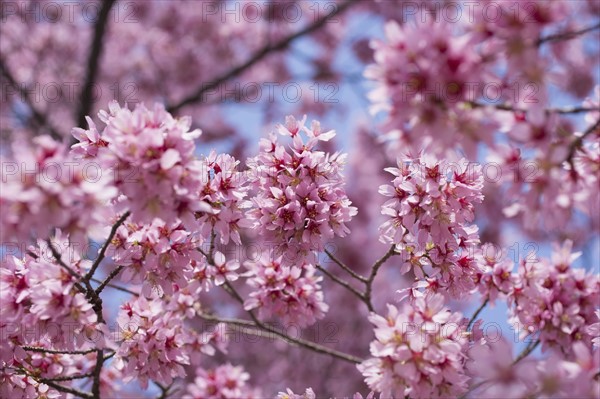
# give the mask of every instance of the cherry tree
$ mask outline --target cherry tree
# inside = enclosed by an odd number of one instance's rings
[[[0,398],[285,398],[350,397],[359,398],[600,397],[600,186],[600,5],[596,0],[362,1],[129,1],[67,2],[25,0],[0,2],[1,150]]]

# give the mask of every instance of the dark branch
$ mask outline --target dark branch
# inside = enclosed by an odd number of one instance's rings
[[[489,302],[489,298],[486,298],[485,300],[479,307],[475,312],[469,321],[467,326],[467,330],[469,330],[472,325],[481,312]]]
[[[88,399],[94,399],[94,397],[88,393],[72,388],[61,385],[51,381],[37,378],[38,381],[42,382],[55,389],[61,392],[67,393],[71,393],[71,394],[81,398]]]
[[[569,151],[566,161],[570,163],[573,168],[573,158],[577,150],[582,146],[584,139],[588,136],[592,134],[600,129],[600,118],[595,124],[591,126],[581,135],[576,138],[571,145]]]
[[[26,346],[21,347],[27,351],[38,352],[42,353],[55,354],[60,354],[79,355],[83,355],[95,352],[95,349],[86,350],[82,351],[57,350],[48,349],[46,348]]]
[[[514,365],[518,363],[529,355],[541,342],[538,338],[537,340],[532,343],[529,344],[517,357],[513,362],[513,366]]]
[[[52,127],[46,115],[44,114],[35,107],[33,102],[28,93],[15,79],[10,72],[2,59],[0,59],[0,72],[7,80],[10,85],[18,91],[21,98],[27,105],[29,108],[33,117],[33,120],[38,127],[47,129],[51,137],[58,141],[64,138],[54,127]]]
[[[595,107],[575,106],[569,106],[567,107],[563,107],[549,108],[544,111],[548,114],[554,113],[561,114],[573,114],[589,112],[600,111],[600,108]],[[500,104],[490,104],[482,103],[474,101],[467,102],[467,104],[475,108],[483,108],[487,107],[494,108],[499,110],[515,112],[527,112],[527,109],[514,106],[510,104],[498,103]]]
[[[228,322],[249,327],[256,327],[262,330],[273,334],[286,341],[306,348],[318,353],[325,354],[339,359],[358,364],[362,362],[360,358],[322,346],[313,342],[289,336],[274,329],[265,324],[258,319],[252,310],[246,310],[247,314],[251,317],[252,321],[232,319],[222,319],[215,317],[204,315],[202,317],[208,320],[212,320],[224,322]],[[238,302],[243,306],[244,302],[243,298],[241,296],[230,283],[229,281],[225,281],[222,287]],[[207,260],[210,264],[215,265],[209,251],[209,254],[206,254]]]
[[[139,293],[122,286],[116,284],[108,283],[106,285],[107,287],[115,289],[135,296],[139,296],[140,294]],[[92,278],[91,281],[101,284],[104,283],[104,282],[95,278]]]
[[[577,37],[584,34],[600,28],[600,23],[575,31],[562,32],[554,34],[549,35],[541,38],[537,41],[536,45],[539,46],[544,43],[555,41],[565,40],[569,40]]]
[[[321,354],[325,354],[348,362],[357,364],[363,362],[360,358],[322,346],[313,342],[302,339],[289,336],[274,329],[258,320],[252,311],[246,311],[254,321],[252,321],[237,319],[224,318],[208,315],[201,315],[202,319],[247,327],[256,327],[277,337],[289,343],[297,345]],[[237,292],[229,284],[228,292],[236,297]]]
[[[45,378],[41,379],[42,382],[55,381],[53,382],[68,381],[79,379],[82,379],[90,377],[94,376],[93,375],[92,373],[88,373],[86,374],[78,374],[69,376],[50,378]]]
[[[372,285],[375,278],[380,267],[393,255],[398,254],[395,250],[395,245],[392,245],[388,251],[378,260],[376,261],[371,269],[371,272],[367,280],[366,285],[366,291],[364,295],[366,304],[370,311],[374,310],[371,300],[372,292]]]
[[[96,295],[98,295],[102,292],[105,287],[109,285],[110,281],[114,278],[123,270],[124,266],[120,265],[111,272],[107,277],[99,286],[95,291]]]
[[[86,121],[85,117],[90,114],[93,103],[92,97],[94,84],[98,75],[100,60],[103,48],[104,36],[109,16],[110,11],[116,0],[104,0],[102,3],[94,29],[94,35],[87,63],[87,67],[86,74],[80,98],[80,106],[76,118],[78,126],[83,127]]]
[[[349,0],[342,4],[338,4],[335,10],[299,31],[285,38],[274,44],[268,44],[258,51],[249,59],[245,62],[237,66],[211,81],[203,85],[193,94],[174,104],[169,105],[166,110],[173,113],[185,106],[202,100],[203,96],[208,92],[218,87],[227,81],[241,74],[248,69],[256,64],[268,55],[286,48],[297,39],[313,32],[325,25],[327,21],[342,13],[352,5],[358,2],[358,0]]]
[[[353,277],[365,283],[369,280],[365,277],[355,272],[349,267],[326,249],[324,251],[332,261],[333,261],[339,266]]]
[[[104,258],[107,249],[115,235],[118,229],[124,222],[131,213],[128,211],[122,215],[112,227],[110,233],[100,251],[97,258],[88,272],[85,277],[85,280],[88,281],[92,278],[97,268]]]
[[[78,282],[81,280],[82,276],[77,273],[69,266],[63,261],[60,253],[56,250],[51,241],[48,238],[46,241],[50,249],[53,256],[59,265],[65,269],[72,277],[76,279],[74,285],[80,292],[86,294],[86,289]]]
[[[336,276],[323,267],[317,264],[316,268],[322,272],[332,280],[335,282],[348,290],[358,297],[361,301],[364,301],[364,295],[356,289],[350,285],[347,281],[341,279]]]

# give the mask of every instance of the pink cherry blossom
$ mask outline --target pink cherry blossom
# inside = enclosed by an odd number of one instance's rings
[[[312,388],[307,388],[303,394],[297,394],[293,392],[290,388],[286,388],[286,392],[279,392],[277,396],[277,399],[313,399],[317,398]]]
[[[3,159],[2,178],[3,189],[0,195],[0,203],[5,211],[0,218],[1,227],[4,233],[15,242],[31,241],[32,237],[47,238],[52,228],[59,228],[70,234],[73,240],[83,245],[88,234],[97,237],[109,212],[104,209],[115,196],[117,192],[112,185],[108,174],[101,170],[99,164],[84,160],[77,160],[69,154],[64,146],[48,136],[40,136],[35,139],[32,146],[22,141],[13,143],[12,156]]]
[[[508,301],[512,306],[512,320],[523,336],[538,333],[544,348],[551,348],[562,351],[568,359],[574,357],[573,345],[580,341],[590,348],[592,338],[587,327],[597,318],[595,314],[597,304],[600,299],[600,279],[597,275],[585,272],[583,268],[572,268],[571,263],[579,257],[580,253],[571,254],[572,242],[566,241],[562,247],[556,246],[551,260],[542,259],[538,262],[523,261],[519,268],[519,275]]]
[[[457,163],[438,161],[428,156],[412,160],[406,165],[399,159],[397,168],[385,169],[394,176],[393,185],[382,185],[379,190],[382,195],[392,198],[383,204],[381,213],[390,218],[380,226],[380,238],[382,242],[395,244],[397,249],[403,255],[402,274],[411,270],[420,278],[424,278],[426,267],[432,267],[431,275],[441,287],[455,297],[463,296],[475,288],[474,277],[478,271],[478,267],[473,257],[475,248],[479,244],[478,227],[469,223],[474,219],[473,206],[484,198],[481,192],[483,184],[481,168],[471,165],[464,159]]]
[[[471,376],[476,384],[481,383],[481,388],[478,389],[474,397],[491,398],[495,398],[499,396],[510,398],[519,398],[525,396],[529,391],[528,384],[531,382],[526,380],[525,371],[535,366],[529,361],[524,361],[515,365],[513,364],[514,360],[512,353],[512,347],[506,339],[501,338],[492,342],[483,341],[476,344],[468,351],[468,355],[469,359],[466,365],[469,376]],[[483,363],[487,367],[482,367]]]
[[[248,385],[247,382],[251,376],[246,372],[242,366],[234,366],[230,364],[225,364],[210,370],[202,368],[196,369],[196,376],[193,383],[188,385],[187,390],[187,394],[183,396],[183,399],[193,399],[216,398],[222,399],[253,398],[258,398],[262,397],[261,391]]]
[[[493,303],[499,298],[504,298],[512,292],[517,279],[517,275],[512,273],[514,266],[513,261],[502,254],[495,245],[487,244],[483,244],[476,255],[476,261],[478,262],[480,271],[477,277],[477,283],[481,294],[486,298]]]
[[[204,262],[203,255],[197,252],[201,239],[189,233],[180,222],[168,224],[161,219],[154,219],[151,224],[145,225],[130,223],[120,226],[111,244],[114,262],[125,267],[120,278],[124,280],[142,284],[142,293],[150,298],[153,292],[172,294],[175,285],[182,287],[187,285],[188,279],[192,272],[192,262]]]
[[[600,398],[598,235],[600,231],[599,1],[533,0],[511,2],[387,1],[144,1],[57,2],[22,0],[2,3],[0,31],[1,252],[0,281],[0,398],[227,398],[276,397],[280,399],[365,398]],[[322,123],[288,116],[260,141],[262,128],[287,115],[315,114]],[[525,343],[511,346],[506,320]],[[547,256],[552,242],[564,243]],[[504,337],[489,332],[500,325]]]
[[[177,377],[183,377],[187,374],[183,366],[198,362],[201,353],[215,353],[210,349],[211,343],[184,324],[185,316],[180,312],[167,309],[164,302],[156,299],[148,301],[145,297],[141,296],[132,302],[127,302],[122,305],[117,320],[119,327],[119,345],[116,357],[116,366],[125,376],[125,382],[137,378],[142,388],[147,389],[149,378],[167,386]]]
[[[592,340],[593,345],[596,347],[600,346],[600,321],[597,322],[588,326],[587,333],[594,337]],[[600,310],[597,310],[595,313],[598,319],[600,320]]]
[[[155,217],[159,216],[169,223],[175,222],[177,218],[189,226],[195,223],[195,212],[212,212],[211,208],[198,198],[201,186],[202,163],[194,157],[194,140],[202,134],[200,130],[189,131],[191,123],[189,118],[176,119],[157,103],[151,110],[140,104],[133,110],[122,108],[115,102],[110,102],[108,111],[101,111],[98,116],[106,126],[99,134],[95,124],[90,120],[89,131],[78,130],[74,132],[75,137],[85,140],[74,146],[74,153],[83,153],[88,158],[92,152],[103,167],[112,169],[114,184],[126,198],[119,202],[122,207],[131,211],[133,222],[151,222]],[[99,136],[95,142],[101,141],[103,145],[96,145],[84,139]],[[90,152],[90,147],[99,149]]]
[[[281,136],[291,138],[292,144],[287,148],[278,142],[277,136],[272,133],[268,139],[261,139],[259,155],[249,161],[249,179],[255,197],[251,201],[251,210],[248,215],[264,236],[264,240],[271,242],[291,260],[307,256],[310,251],[321,250],[326,241],[332,239],[336,236],[343,237],[350,233],[346,225],[357,212],[346,195],[343,185],[342,169],[345,162],[345,155],[338,153],[331,154],[315,150],[316,145],[321,141],[327,142],[335,135],[334,131],[322,132],[319,122],[313,121],[310,128],[305,126],[306,117],[299,121],[288,115],[285,125],[277,125],[276,132]],[[307,141],[303,140],[302,135],[307,136]]]
[[[248,310],[258,308],[259,316],[266,318],[276,316],[280,317],[286,325],[292,323],[302,327],[313,324],[319,319],[323,318],[329,307],[325,302],[319,283],[323,278],[315,276],[315,267],[311,264],[292,265],[285,263],[283,256],[272,260],[262,260],[258,262],[247,261],[243,264],[249,270],[246,274],[248,284],[254,288],[243,306]]]
[[[416,298],[414,307],[405,303],[401,310],[390,304],[386,317],[374,314],[368,318],[374,326],[376,339],[370,344],[371,357],[358,366],[368,386],[383,397],[409,396],[416,398],[458,396],[466,392],[468,378],[465,373],[463,348],[465,341],[458,323],[462,316],[458,313],[451,313],[444,305],[443,295],[437,294]]]
[[[201,225],[200,231],[208,241],[213,231],[217,234],[222,244],[227,245],[230,239],[236,244],[241,245],[240,228],[251,227],[251,222],[246,218],[244,209],[246,205],[245,199],[248,191],[247,182],[247,175],[237,170],[239,162],[227,154],[216,154],[213,150],[208,157],[202,160],[202,186],[200,190],[200,199],[213,206],[213,211],[202,213],[198,220]]]

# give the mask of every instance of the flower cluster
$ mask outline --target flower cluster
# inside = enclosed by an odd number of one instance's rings
[[[598,205],[600,198],[598,187],[598,172],[600,161],[600,139],[592,137],[584,141],[577,151],[570,153],[569,148],[582,134],[563,122],[558,121],[555,115],[551,115],[542,127],[535,128],[535,132],[546,135],[543,142],[536,142],[529,138],[525,140],[533,141],[533,149],[529,151],[532,155],[530,160],[525,158],[522,151],[511,145],[496,145],[488,156],[488,161],[497,165],[502,169],[501,177],[498,182],[506,185],[505,198],[503,212],[506,217],[513,218],[519,217],[527,231],[535,231],[541,228],[548,230],[569,231],[569,221],[577,214],[586,215],[592,221],[597,220],[600,213]]]
[[[454,25],[443,21],[437,22],[421,22],[414,24],[408,23],[401,25],[394,21],[387,22],[385,26],[386,41],[372,41],[375,64],[369,65],[365,71],[365,77],[377,81],[377,88],[370,94],[374,112],[381,110],[389,111],[389,118],[386,126],[391,135],[402,142],[413,145],[413,149],[434,146],[436,151],[456,145],[456,136],[460,133],[472,133],[472,137],[468,137],[466,141],[476,138],[480,133],[468,125],[473,125],[472,118],[478,121],[478,114],[465,107],[462,103],[479,98],[481,87],[470,85],[473,81],[489,81],[490,77],[484,69],[485,59],[472,49],[475,44],[474,37],[466,34],[460,35],[453,34]]]
[[[502,256],[501,252],[493,245],[489,244],[483,244],[476,254],[475,258],[478,264],[479,268],[475,281],[478,286],[479,292],[493,304],[498,297],[504,298],[511,293],[517,279],[516,275],[512,273],[514,267],[514,263],[511,259]]]
[[[243,201],[248,191],[246,174],[237,170],[239,161],[227,154],[217,154],[213,151],[201,161],[202,167],[202,186],[200,190],[200,199],[212,205],[214,212],[201,212],[198,221],[202,235],[207,239],[214,233],[218,234],[221,244],[227,245],[230,239],[236,244],[241,245],[239,229],[251,226],[251,222],[245,218],[243,208],[247,204]]]
[[[250,375],[246,372],[242,366],[234,366],[230,364],[224,364],[213,369],[207,370],[203,368],[197,368],[195,381],[187,386],[187,394],[183,396],[183,399],[236,399],[238,398],[257,399],[262,397],[260,390],[247,385]]]
[[[448,291],[452,296],[459,297],[475,288],[474,279],[478,269],[474,257],[474,250],[479,243],[478,227],[469,223],[474,219],[474,204],[482,201],[483,178],[480,166],[474,166],[463,159],[459,162],[439,161],[430,157],[419,157],[406,164],[398,163],[399,168],[386,168],[387,171],[395,176],[393,184],[380,186],[379,193],[391,198],[382,206],[382,214],[389,218],[380,228],[380,238],[382,242],[395,244],[398,251],[403,254],[402,274],[411,270],[422,280],[427,272],[423,268],[429,265],[432,269],[428,276],[435,279],[438,286]]]
[[[27,398],[48,399],[61,398],[61,393],[51,388],[46,383],[40,383],[30,376],[21,375],[10,372],[4,373],[3,371],[0,375],[0,396],[8,398]]]
[[[119,206],[131,211],[133,221],[139,223],[150,223],[155,217],[159,217],[169,224],[179,219],[189,228],[196,226],[195,213],[200,211],[207,212],[213,211],[211,207],[198,199],[201,183],[202,164],[194,157],[195,146],[194,141],[202,133],[198,130],[190,131],[191,118],[174,119],[158,102],[152,110],[138,104],[133,111],[120,106],[114,101],[109,104],[109,112],[101,111],[98,116],[106,126],[100,133],[92,120],[88,119],[89,129],[74,128],[73,135],[80,141],[72,147],[75,153],[87,158],[97,159],[106,170],[112,169],[114,183],[124,198],[120,199]]]
[[[376,392],[380,392],[382,397],[409,397],[413,398],[456,397],[466,392],[468,379],[464,369],[464,347],[466,343],[460,325],[462,317],[461,313],[451,313],[444,305],[444,297],[440,294],[433,294],[417,298],[413,304],[405,303],[400,310],[388,303],[388,313],[385,317],[372,313],[369,319],[374,326],[376,339],[370,344],[370,350],[373,357],[358,365],[367,385]]]
[[[468,360],[465,367],[474,381],[487,381],[494,382],[491,387],[487,387],[478,392],[478,397],[493,397],[493,395],[500,395],[508,397],[519,397],[524,392],[526,388],[520,377],[524,374],[524,370],[532,366],[526,362],[514,365],[512,345],[504,339],[500,339],[494,342],[489,342],[485,340],[479,342],[469,349],[468,354]],[[485,367],[481,366],[485,363]]]
[[[292,144],[288,149],[278,142],[274,133],[267,139],[262,139],[260,143],[260,154],[249,161],[249,179],[255,195],[251,200],[252,208],[248,215],[263,235],[266,241],[274,243],[290,259],[295,260],[307,256],[310,251],[321,250],[325,242],[335,236],[344,237],[349,231],[345,224],[357,213],[356,207],[352,207],[343,187],[344,181],[341,171],[346,156],[338,153],[331,154],[313,149],[319,141],[328,141],[335,135],[335,131],[321,132],[320,124],[314,120],[310,128],[304,126],[305,118],[298,122],[293,116],[287,116],[285,126],[277,125],[277,131],[280,135],[292,138]],[[309,139],[305,142],[302,138],[302,133]]]
[[[119,227],[111,243],[110,247],[115,263],[125,267],[121,275],[122,280],[132,283],[142,284],[142,294],[148,297],[158,294],[160,296],[164,294],[171,295],[174,291],[186,287],[193,292],[207,290],[214,284],[218,286],[227,281],[235,281],[238,277],[236,271],[239,267],[239,262],[234,259],[227,260],[221,252],[215,251],[212,255],[212,262],[208,262],[207,255],[200,244],[204,241],[204,237],[186,230],[182,223],[178,222],[168,224],[157,218],[150,224],[143,225],[132,223],[127,223]]]
[[[13,343],[20,345],[27,345],[26,338],[42,340],[56,348],[73,349],[80,349],[91,344],[102,346],[104,341],[98,333],[98,318],[76,279],[71,273],[84,274],[91,262],[81,259],[80,254],[70,247],[71,251],[64,251],[60,260],[70,271],[57,262],[50,251],[47,243],[40,241],[37,247],[30,247],[27,254],[22,258],[8,256],[3,260],[0,277],[0,301],[3,305],[0,311],[2,322],[13,326],[18,325],[25,331],[29,328],[39,332],[30,336],[19,331],[12,331],[18,338],[16,342],[1,342],[11,347]],[[68,237],[59,232],[50,242],[55,249],[67,248]]]
[[[474,397],[481,398],[490,398],[506,397],[510,398],[537,397],[567,398],[578,397],[598,397],[600,382],[592,377],[598,372],[600,365],[600,358],[595,354],[591,353],[584,343],[576,342],[573,346],[574,359],[568,360],[554,352],[546,359],[525,359],[517,362],[513,355],[513,348],[507,340],[501,339],[493,341],[483,341],[473,346],[468,353],[467,369],[475,387],[482,387],[474,391]]]
[[[249,310],[257,308],[261,317],[268,317],[275,315],[283,319],[284,323],[293,323],[303,327],[313,324],[327,312],[329,306],[324,302],[323,295],[319,283],[323,278],[315,276],[315,266],[305,263],[293,266],[283,263],[283,256],[276,259],[262,260],[256,262],[248,261],[243,264],[250,270],[245,274],[248,278],[247,283],[254,288],[244,304],[245,309]]]
[[[89,234],[98,236],[98,229],[104,226],[105,218],[107,214],[104,209],[109,201],[115,197],[117,192],[111,185],[108,176],[102,173],[97,164],[75,159],[67,152],[65,147],[48,136],[35,137],[32,147],[23,142],[14,142],[12,150],[13,154],[12,158],[2,160],[0,203],[3,210],[0,217],[0,228],[5,236],[16,242],[29,242],[32,237],[43,238],[48,237],[52,228],[59,228],[71,235],[71,239],[81,244],[85,243],[84,238]]]
[[[538,334],[543,346],[559,350],[568,358],[572,357],[575,343],[582,342],[590,349],[592,337],[587,327],[596,320],[595,310],[600,302],[600,277],[596,274],[587,274],[583,268],[571,268],[573,261],[579,257],[580,253],[571,254],[572,242],[566,241],[562,248],[556,248],[551,260],[542,259],[538,262],[525,261],[520,265],[518,278],[508,300],[512,305],[512,319],[523,335]]]
[[[142,293],[150,298],[153,291],[169,294],[173,293],[173,286],[177,285],[181,287],[187,285],[187,278],[192,271],[192,260],[195,264],[204,262],[204,256],[197,251],[198,239],[188,232],[180,222],[168,224],[158,218],[149,224],[144,224],[127,223],[119,227],[111,243],[111,249],[115,263],[125,267],[121,278],[126,281],[142,284]]]
[[[2,359],[5,361],[0,372],[0,394],[2,398],[46,399],[62,397],[55,388],[46,384],[46,380],[51,380],[70,375],[84,375],[92,372],[95,364],[95,354],[49,353],[43,351],[55,350],[47,341],[30,341],[27,350],[20,348],[15,353],[15,357],[10,359]],[[107,394],[105,387],[101,387],[101,394]],[[68,380],[61,383],[69,385],[73,383]],[[36,351],[31,351],[29,347],[35,347]]]
[[[212,355],[214,351],[213,342],[217,337],[214,333],[206,334],[199,334],[184,325],[185,315],[174,308],[170,307],[168,302],[159,299],[149,300],[141,296],[134,301],[127,302],[122,305],[117,320],[120,329],[119,346],[116,355],[116,367],[123,372],[126,382],[137,379],[143,389],[147,388],[149,379],[167,385],[173,383],[173,378],[187,376],[183,366],[198,362],[201,353]]]
[[[78,279],[73,274],[84,275],[92,262],[83,260],[67,236],[59,231],[49,242],[39,241],[38,245],[29,247],[24,257],[4,255],[0,272],[0,336],[0,397],[21,398],[54,398],[61,397],[57,391],[42,381],[77,374],[82,375],[92,371],[94,358],[93,348],[104,348],[110,345],[107,326],[98,322],[98,316]],[[56,260],[49,245],[60,255],[60,261]],[[84,353],[72,353],[77,350]],[[86,355],[86,350],[93,353]]]

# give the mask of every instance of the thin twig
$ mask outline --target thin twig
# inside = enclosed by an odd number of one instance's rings
[[[366,290],[364,295],[367,306],[370,312],[374,310],[371,299],[372,293],[372,285],[375,278],[380,267],[393,255],[398,254],[395,250],[395,245],[392,245],[388,251],[378,260],[374,264],[371,269],[371,272],[367,280],[366,285]]]
[[[83,355],[95,352],[96,349],[93,349],[81,351],[60,350],[56,350],[39,347],[26,346],[22,346],[23,349],[27,351],[43,353],[54,354],[60,354],[79,355]]]
[[[86,373],[88,374],[83,374],[67,376],[62,377],[48,378],[44,378],[39,381],[44,382],[53,381],[56,382],[65,381],[69,381],[78,379],[82,379],[91,377],[94,375],[91,373]]]
[[[516,364],[522,360],[527,356],[541,343],[539,339],[532,344],[528,345],[522,353],[518,355],[516,359],[513,361],[512,365]],[[493,381],[488,380],[484,380],[477,383],[468,389],[468,391],[463,394],[459,399],[464,399],[472,392],[484,385]]]
[[[137,296],[141,295],[139,293],[126,288],[122,286],[110,283],[106,284],[107,288],[108,287],[136,296]],[[103,281],[92,277],[91,281],[101,284],[103,283]]]
[[[594,133],[596,130],[600,128],[600,118],[595,124],[591,126],[581,135],[576,138],[570,146],[568,155],[567,156],[566,161],[570,163],[573,168],[573,158],[577,149],[581,147],[585,138],[590,135]]]
[[[191,95],[178,102],[167,107],[167,110],[172,113],[177,111],[185,106],[202,100],[205,94],[231,79],[241,74],[256,64],[268,55],[274,52],[282,50],[288,47],[291,43],[297,39],[313,32],[325,25],[327,21],[342,13],[352,5],[359,2],[357,0],[349,0],[341,4],[336,4],[335,10],[299,31],[286,37],[274,44],[266,44],[263,48],[259,50],[245,62],[235,67],[207,83],[206,82]]]
[[[589,32],[600,28],[600,23],[575,31],[562,32],[548,35],[539,39],[536,43],[537,47],[544,43],[555,41],[566,40],[572,39]]]
[[[104,258],[107,249],[115,235],[118,229],[124,222],[131,213],[128,211],[122,215],[112,227],[110,232],[104,244],[99,252],[97,259],[94,262],[88,273],[84,277],[86,281],[89,281],[93,276],[96,270]]]
[[[600,108],[596,107],[575,106],[571,106],[569,107],[555,108],[551,108],[547,109],[547,113],[569,114],[581,113],[588,112],[596,112],[600,111]]]
[[[108,355],[104,356],[103,361],[104,362],[109,359],[115,356],[116,354],[116,352],[114,351],[112,352]]]
[[[365,277],[359,274],[354,271],[343,262],[336,257],[326,249],[324,249],[324,251],[332,261],[333,261],[339,266],[353,277],[365,283],[369,280]]]
[[[517,357],[513,362],[513,366],[514,365],[518,363],[529,355],[541,342],[538,338],[535,342],[529,344]]]
[[[364,301],[364,294],[359,291],[353,287],[346,281],[339,278],[320,265],[318,264],[317,263],[316,268],[321,271],[327,276],[335,282],[348,290],[358,297],[361,301]]]
[[[253,321],[253,324],[247,324],[252,322],[246,321],[235,321],[240,322],[247,326],[254,326],[276,335],[285,341],[296,344],[321,354],[325,354],[353,363],[360,363],[362,360],[354,356],[319,345],[313,342],[289,336],[278,331],[266,325],[258,319],[252,310],[248,310],[246,311]],[[222,287],[243,306],[245,302],[241,296],[230,283],[229,281],[225,281]],[[212,257],[207,256],[207,261],[214,265]],[[214,320],[226,320],[224,319],[220,319],[214,318]],[[210,253],[205,255],[211,255]]]
[[[559,107],[549,108],[545,109],[545,113],[548,114],[556,113],[559,114],[572,114],[588,112],[595,112],[600,111],[600,108],[596,107],[589,107],[579,105],[581,106],[573,106]],[[502,103],[483,103],[475,101],[470,101],[465,103],[474,108],[483,108],[487,107],[505,111],[518,112],[527,112],[527,109],[518,107],[510,104]]]
[[[111,272],[95,291],[97,296],[98,295],[99,295],[107,285],[109,285],[110,281],[118,275],[124,268],[124,266],[120,265]]]
[[[485,384],[490,382],[492,382],[488,380],[484,380],[477,383],[468,389],[468,391],[463,394],[463,395],[458,398],[460,399],[465,399],[467,396],[469,394]]]
[[[467,328],[468,331],[471,327],[473,323],[488,303],[489,302],[489,298],[486,297],[485,301],[480,305],[472,316],[468,323]]]
[[[33,377],[37,380],[44,383],[49,386],[61,392],[67,393],[71,393],[71,394],[81,398],[88,399],[95,399],[95,397],[88,393],[69,387],[64,386],[51,381]]]
[[[248,315],[252,318],[254,325],[262,330],[269,332],[279,337],[285,341],[292,343],[322,354],[332,356],[338,359],[357,364],[362,362],[362,359],[352,355],[322,346],[311,341],[309,341],[299,338],[292,337],[276,330],[273,328],[268,326],[258,319],[252,310],[247,310]],[[243,305],[244,301],[238,293],[228,281],[226,281],[223,288],[227,287],[227,291]],[[225,323],[234,319],[220,319],[216,318],[213,320]],[[242,325],[250,326],[246,320],[241,320]],[[239,322],[236,321],[233,323],[237,324]]]
[[[215,245],[216,233],[213,228],[211,232],[210,243],[209,251],[208,255],[208,259],[209,263],[214,264],[214,255]]]
[[[161,392],[160,396],[157,397],[157,399],[165,399],[168,397],[170,388],[172,387],[172,384],[166,387],[165,387],[161,384],[155,381],[152,382],[161,390]]]
[[[198,251],[208,259],[209,255],[200,247],[197,247],[196,250]]]
[[[74,286],[82,293],[87,294],[87,290],[78,282],[83,278],[62,260],[62,256],[55,248],[49,238],[46,241],[50,249],[53,256],[59,265],[69,272],[70,275],[76,279]]]

